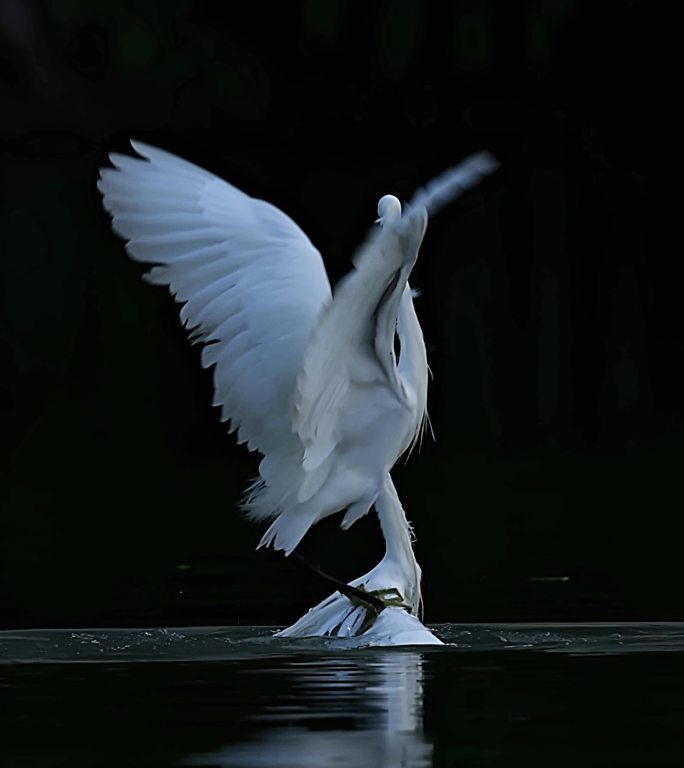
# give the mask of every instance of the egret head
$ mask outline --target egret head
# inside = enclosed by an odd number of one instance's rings
[[[400,201],[394,195],[385,195],[379,200],[377,209],[379,218],[375,221],[382,226],[387,222],[393,221],[401,217],[402,210]]]

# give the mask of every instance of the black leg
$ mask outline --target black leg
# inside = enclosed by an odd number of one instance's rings
[[[310,563],[298,553],[294,552],[289,557],[293,558],[298,564],[316,576],[334,587],[338,591],[354,601],[360,601],[372,607],[378,612],[382,611],[385,607],[385,603],[375,595],[358,588],[352,586],[325,573],[317,566]]]

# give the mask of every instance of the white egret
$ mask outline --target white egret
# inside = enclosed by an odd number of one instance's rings
[[[412,552],[410,528],[388,472],[399,456],[417,440],[425,423],[428,373],[425,347],[408,282],[425,230],[428,216],[497,167],[489,153],[476,154],[419,190],[403,213],[398,199],[386,194],[378,204],[379,223],[354,258],[354,269],[331,291],[320,254],[295,222],[271,204],[251,197],[216,176],[165,151],[137,142],[130,142],[141,158],[110,154],[114,168],[102,168],[98,186],[115,232],[126,240],[126,250],[133,259],[155,265],[144,276],[149,283],[166,286],[182,307],[180,314],[192,341],[203,343],[202,366],[214,366],[214,400],[242,444],[263,454],[258,479],[249,490],[243,506],[252,520],[273,520],[259,543],[290,554],[313,524],[329,515],[345,510],[341,526],[347,528],[375,504],[387,546],[386,556],[373,574],[391,581],[365,580],[365,588],[395,586],[409,611],[416,614],[420,601],[420,570]],[[400,356],[394,357],[395,332],[400,336]]]

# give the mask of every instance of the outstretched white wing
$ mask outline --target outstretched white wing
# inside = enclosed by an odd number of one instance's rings
[[[424,207],[430,216],[434,216],[440,209],[452,202],[465,192],[476,185],[486,176],[494,172],[499,166],[498,160],[487,151],[483,151],[472,154],[456,165],[449,168],[416,191],[404,212],[402,218],[406,223],[415,215],[420,215]]]
[[[113,168],[102,169],[98,186],[103,195],[105,209],[112,215],[114,231],[126,240],[130,257],[154,265],[145,276],[150,283],[168,286],[176,301],[185,303],[180,314],[194,341],[205,342],[201,363],[206,367],[214,365],[214,405],[222,405],[222,420],[231,419],[231,431],[238,430],[238,440],[265,454],[285,452],[298,444],[291,425],[293,392],[310,333],[323,306],[331,299],[330,287],[319,252],[292,219],[267,202],[250,197],[227,182],[202,169],[167,152],[133,141],[133,147],[144,159],[112,154]]]

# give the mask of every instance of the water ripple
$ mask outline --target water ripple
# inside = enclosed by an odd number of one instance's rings
[[[191,628],[90,629],[39,629],[0,632],[0,663],[27,663],[191,661],[237,660],[256,657],[290,656],[302,653],[312,654],[359,650],[359,643],[354,639],[336,639],[316,638],[297,640],[273,638],[275,627],[199,627]],[[684,623],[594,624],[459,624],[439,624],[431,628],[447,645],[422,649],[425,653],[527,651],[584,655],[673,652],[684,650]]]

